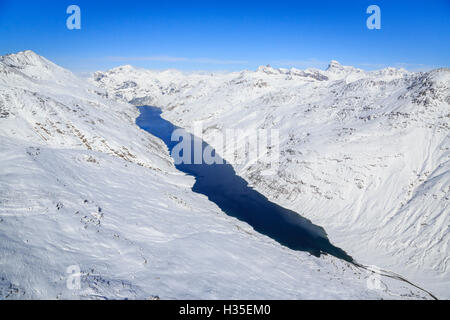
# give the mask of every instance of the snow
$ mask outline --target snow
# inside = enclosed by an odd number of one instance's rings
[[[256,163],[249,166],[234,164],[236,171],[260,192],[273,201],[299,213],[316,224],[324,227],[331,241],[345,250],[358,261],[393,271],[430,290],[440,298],[450,298],[449,245],[449,199],[450,195],[449,160],[450,69],[438,69],[424,73],[409,72],[403,69],[388,68],[369,72],[332,61],[327,70],[309,69],[277,69],[269,66],[261,67],[254,71],[209,74],[137,69],[130,66],[96,72],[91,79],[92,83],[106,90],[113,100],[142,105],[146,104],[162,107],[164,118],[192,132],[194,122],[201,121],[204,129],[203,139],[214,147],[220,130],[240,129],[250,136],[262,128],[280,130],[281,161],[277,174],[272,176],[260,175],[264,168]]]
[[[269,238],[254,232],[250,226],[226,215],[205,197],[191,191],[194,179],[176,170],[165,146],[160,140],[138,128],[135,123],[138,113],[135,107],[125,102],[110,100],[106,91],[98,88],[31,51],[0,57],[0,299],[254,299],[258,298],[273,299],[366,299],[431,298],[428,294],[402,281],[382,276],[380,290],[369,289],[367,281],[371,273],[330,256],[317,257],[285,248]],[[81,273],[81,288],[77,289],[67,285],[70,273],[78,267]],[[134,72],[135,68],[123,67],[121,72]]]

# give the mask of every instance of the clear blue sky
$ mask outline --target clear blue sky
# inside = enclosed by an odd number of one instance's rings
[[[367,69],[375,69],[390,65],[415,70],[450,66],[450,0],[406,1],[401,0],[319,1],[243,1],[224,0],[194,1],[149,1],[131,0],[125,1],[81,0],[38,1],[0,0],[0,55],[30,49],[75,72],[92,71],[126,64],[155,69],[175,68],[187,70],[228,70],[253,69],[260,65],[270,64],[277,67],[326,67],[327,62],[334,59],[344,64],[354,65]],[[80,5],[82,26],[81,30],[67,30],[66,25],[66,8],[71,4]],[[366,7],[376,3],[381,9],[381,30],[370,30],[366,28]]]

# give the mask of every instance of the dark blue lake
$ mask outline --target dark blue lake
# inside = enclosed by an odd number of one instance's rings
[[[245,180],[236,174],[232,166],[223,160],[223,164],[176,164],[177,169],[195,177],[196,181],[193,187],[193,191],[204,195],[218,206],[228,215],[234,217],[251,225],[255,231],[270,237],[282,245],[295,250],[306,251],[317,257],[323,254],[329,254],[352,263],[352,258],[341,249],[332,245],[328,239],[325,231],[322,227],[315,225],[310,221],[294,211],[284,208],[270,201],[264,196],[249,186]],[[170,152],[180,141],[171,141],[172,132],[179,128],[161,117],[161,110],[155,107],[143,106],[139,107],[140,115],[136,121],[137,125],[144,130],[161,139],[165,142]],[[200,142],[203,149],[210,146],[198,138],[190,135],[191,139]]]

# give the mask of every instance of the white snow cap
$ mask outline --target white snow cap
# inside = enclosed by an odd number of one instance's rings
[[[14,67],[33,66],[41,66],[45,64],[52,64],[52,63],[34,52],[35,51],[27,50],[23,51],[13,54],[9,54],[4,56],[0,56],[0,61]]]
[[[327,70],[336,69],[342,69],[342,65],[337,61],[335,60],[331,60],[327,68]]]
[[[257,70],[259,72],[263,72],[269,74],[279,74],[280,72],[280,70],[274,68],[269,64],[265,65],[267,66],[259,66]]]

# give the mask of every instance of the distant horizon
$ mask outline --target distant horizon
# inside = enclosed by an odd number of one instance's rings
[[[59,64],[45,56],[40,54],[34,50],[30,49],[26,49],[21,51],[2,54],[3,55],[12,55],[17,54],[22,52],[31,51],[40,56],[45,58],[50,61],[70,71],[76,75],[82,77],[87,77],[91,75],[96,72],[102,72],[118,68],[129,66],[136,69],[141,70],[145,70],[159,72],[171,71],[175,71],[186,74],[195,73],[202,73],[209,74],[207,73],[223,74],[236,72],[249,71],[257,71],[261,67],[270,67],[276,69],[285,69],[289,70],[293,69],[300,70],[305,70],[309,69],[316,70],[326,71],[332,61],[335,61],[345,67],[353,67],[368,72],[373,71],[377,71],[382,70],[388,68],[394,68],[398,70],[404,70],[408,72],[425,72],[434,70],[444,68],[448,69],[448,67],[438,67],[432,68],[425,70],[409,70],[402,66],[383,66],[379,68],[373,69],[366,69],[363,67],[358,67],[353,65],[349,65],[341,64],[338,60],[333,59],[328,62],[325,67],[321,68],[317,67],[311,67],[305,66],[304,68],[294,67],[296,66],[288,67],[279,67],[269,64],[257,66],[256,68],[252,69],[248,68],[244,68],[237,70],[205,70],[199,69],[195,70],[191,70],[172,68],[167,68],[163,69],[140,67],[129,63],[125,64],[121,64],[105,69],[97,69],[90,71],[75,71],[68,68]]]
[[[0,55],[29,49],[76,73],[94,72],[129,64],[139,68],[158,70],[176,69],[182,71],[230,72],[244,70],[254,70],[259,66],[269,64],[275,68],[310,68],[325,69],[331,60],[337,60],[343,65],[351,66],[370,71],[388,67],[403,68],[409,71],[423,71],[450,66],[450,26],[447,21],[450,14],[450,2],[444,0],[428,1],[351,0],[342,2],[326,0],[315,2],[281,0],[275,3],[268,1],[240,1],[230,0],[226,2],[196,1],[174,1],[170,3],[132,1],[104,0],[93,1],[81,0],[75,2],[42,0],[38,1],[26,1],[0,0]],[[80,7],[80,29],[69,30],[66,23],[70,15],[66,12],[72,3]],[[370,30],[366,24],[370,14],[366,12],[373,3],[379,7],[381,16],[380,29]]]

